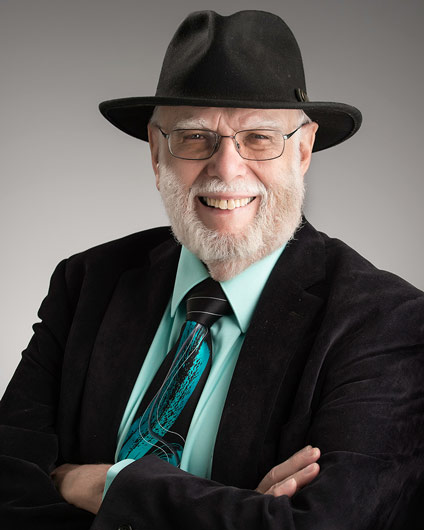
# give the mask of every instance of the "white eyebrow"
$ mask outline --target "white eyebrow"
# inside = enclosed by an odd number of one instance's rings
[[[185,119],[178,121],[174,124],[173,129],[208,129],[206,120],[200,118],[195,119],[193,118],[187,118],[189,119]]]
[[[284,129],[285,126],[280,122],[279,122],[272,120],[262,120],[264,121],[248,123],[242,128],[245,129],[262,129],[266,128],[279,129],[279,130]]]
[[[184,119],[178,121],[174,124],[173,129],[210,129],[206,120],[202,118],[190,118]],[[280,130],[284,130],[285,126],[280,122],[273,120],[268,120],[257,122],[253,122],[249,124],[248,122],[237,130],[263,129],[270,128]]]

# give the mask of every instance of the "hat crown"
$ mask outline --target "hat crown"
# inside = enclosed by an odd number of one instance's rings
[[[345,141],[359,129],[362,119],[360,111],[354,107],[343,103],[310,101],[306,92],[302,57],[294,35],[282,19],[271,13],[255,10],[244,10],[225,17],[213,11],[200,11],[192,13],[181,23],[166,52],[155,96],[124,98],[105,101],[100,104],[100,111],[111,123],[123,131],[137,138],[148,140],[148,123],[156,106],[173,106],[224,107],[266,109],[301,109],[314,121],[319,124],[313,150],[318,151]]]
[[[263,101],[298,101],[296,94],[299,89],[306,91],[302,59],[299,47],[293,34],[281,18],[268,12],[248,10],[238,12],[228,16],[222,16],[213,11],[201,11],[190,14],[179,27],[169,45],[164,60],[157,88],[156,96],[197,98],[202,99]]]

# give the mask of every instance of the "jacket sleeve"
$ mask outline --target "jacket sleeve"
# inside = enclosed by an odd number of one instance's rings
[[[66,503],[55,489],[49,475],[60,457],[59,444],[56,430],[57,412],[60,395],[61,370],[64,347],[69,330],[71,319],[65,281],[66,262],[61,262],[52,277],[49,293],[40,308],[39,316],[42,321],[34,326],[34,334],[8,387],[0,405],[0,519],[2,528],[17,530],[29,528],[35,530],[82,529],[90,527],[93,516]]]
[[[61,460],[57,428],[63,354],[72,321],[74,303],[69,294],[79,291],[68,287],[65,278],[66,263],[61,263],[53,275],[50,292],[40,309],[41,324],[34,326],[35,334],[5,394],[0,409],[0,521],[7,529],[60,530],[115,530],[125,523],[135,530],[173,530],[195,528],[199,530],[261,529],[266,530],[345,530],[412,529],[422,522],[422,502],[412,509],[411,498],[424,478],[423,459],[423,310],[423,301],[409,300],[371,330],[366,323],[347,332],[342,321],[336,332],[327,336],[327,342],[317,340],[314,348],[325,349],[319,398],[311,416],[308,439],[322,450],[321,471],[317,479],[290,499],[284,496],[278,498],[196,477],[173,467],[152,456],[134,462],[121,471],[113,482],[96,517],[67,504],[54,489],[49,473]],[[401,332],[394,323],[403,322]]]
[[[284,496],[277,498],[199,478],[173,467],[153,456],[145,457],[122,470],[111,485],[93,525],[93,530],[110,530],[126,523],[135,530],[171,530],[193,528],[200,530],[234,530],[238,529],[285,530],[363,530],[421,528],[424,514],[419,489],[424,479],[423,413],[424,409],[423,374],[423,297],[416,301],[410,300],[385,315],[346,329],[341,321],[334,334],[314,346],[327,350],[321,371],[324,375],[318,402],[313,414],[308,433],[309,442],[321,448],[320,473],[314,481],[291,498]]]

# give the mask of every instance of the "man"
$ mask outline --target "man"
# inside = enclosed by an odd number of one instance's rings
[[[8,528],[150,528],[251,529],[411,528],[419,513],[417,500],[424,475],[422,429],[423,321],[424,295],[400,279],[378,270],[345,245],[318,232],[302,218],[303,182],[313,151],[328,148],[349,138],[360,127],[361,115],[353,106],[308,101],[300,53],[290,29],[276,16],[260,11],[242,11],[226,18],[209,11],[191,14],[181,25],[168,48],[155,97],[105,101],[100,109],[109,121],[131,135],[149,141],[156,184],[162,196],[177,243],[167,229],[154,229],[94,248],[61,263],[53,275],[50,290],[40,310],[41,321],[2,402],[0,443],[2,448],[1,516]],[[206,348],[204,336],[196,348],[208,352],[207,368],[173,424],[160,431],[181,403],[162,393],[175,364],[161,372],[167,361],[174,363],[182,349],[177,333],[185,321],[185,301],[200,298],[192,293],[205,280],[222,290],[218,296],[206,296],[222,302],[229,311],[211,325],[186,318],[212,339]],[[165,405],[156,423],[151,407],[158,395]],[[188,403],[194,403],[183,431],[181,427]],[[178,346],[172,356],[165,355],[176,341]]]

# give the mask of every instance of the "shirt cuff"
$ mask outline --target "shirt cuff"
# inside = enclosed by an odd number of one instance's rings
[[[106,478],[103,494],[102,500],[103,500],[110,486],[115,478],[119,472],[127,466],[135,461],[134,459],[125,459],[118,462],[109,468]]]

